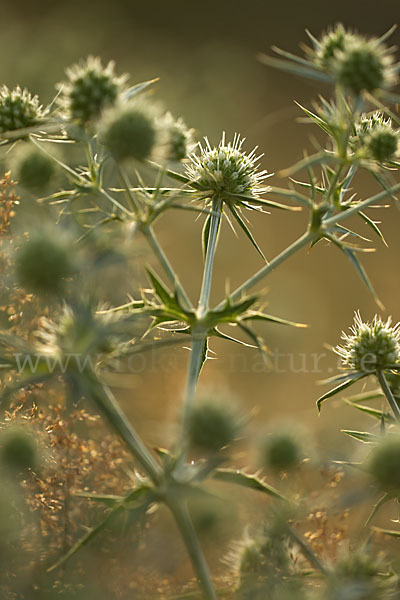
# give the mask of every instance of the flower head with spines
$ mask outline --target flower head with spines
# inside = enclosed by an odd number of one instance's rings
[[[354,325],[350,327],[351,334],[343,332],[342,338],[345,344],[336,346],[335,351],[342,359],[342,363],[345,368],[363,373],[371,373],[391,366],[400,362],[400,322],[393,326],[391,316],[385,321],[376,315],[372,321],[368,322],[363,322],[360,313],[356,311],[354,321]]]
[[[32,95],[27,89],[23,89],[18,86],[11,91],[7,86],[3,85],[0,89],[0,133],[22,129],[34,126],[40,123],[44,115],[44,112],[37,95]]]
[[[357,136],[356,146],[361,144],[366,150],[370,157],[379,162],[383,163],[394,159],[398,151],[399,143],[399,131],[393,128],[391,118],[386,118],[380,111],[376,111],[370,115],[362,115],[360,121],[356,124],[355,128]]]
[[[193,129],[188,128],[182,118],[175,119],[170,112],[167,112],[159,118],[157,123],[161,133],[160,138],[161,145],[164,149],[163,153],[166,160],[176,161],[181,161],[191,154],[195,146],[193,138]]]
[[[189,156],[190,162],[186,167],[186,173],[190,180],[204,190],[209,190],[212,196],[218,195],[222,196],[226,193],[247,195],[257,197],[269,189],[261,186],[262,181],[269,176],[265,170],[258,171],[258,162],[263,155],[256,156],[257,146],[247,155],[242,149],[245,139],[235,134],[232,142],[226,143],[224,132],[218,146],[212,147],[207,137],[205,137],[205,148],[199,141],[200,154],[193,153]]]
[[[344,87],[350,90],[358,97],[363,91],[372,93],[379,89],[391,88],[397,81],[398,65],[394,65],[392,54],[392,50],[382,43],[381,39],[372,38],[366,39],[358,35],[354,35],[349,38],[343,48],[337,51],[332,61],[331,72],[336,81]]]
[[[99,117],[104,108],[114,105],[122,91],[127,75],[116,76],[114,70],[115,64],[112,60],[104,68],[99,57],[90,56],[85,60],[73,65],[66,70],[68,81],[57,85],[61,91],[59,101],[62,107],[66,112],[69,119],[83,125]]]

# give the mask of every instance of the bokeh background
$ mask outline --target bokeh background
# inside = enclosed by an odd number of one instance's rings
[[[290,2],[207,0],[200,2],[114,0],[110,2],[53,1],[2,2],[0,81],[10,86],[20,84],[39,94],[44,105],[54,96],[54,83],[63,79],[65,67],[89,53],[117,61],[117,71],[131,73],[130,83],[161,77],[155,95],[176,115],[181,115],[190,126],[216,143],[224,129],[230,137],[235,131],[245,136],[248,151],[256,144],[264,154],[262,167],[276,173],[301,158],[304,149],[313,151],[314,128],[295,121],[301,115],[293,100],[309,106],[320,93],[328,96],[331,90],[264,67],[257,59],[259,52],[269,52],[274,44],[296,53],[307,40],[306,27],[318,36],[326,27],[339,21],[366,34],[382,34],[398,20],[398,1],[384,0],[378,3],[342,0]],[[281,353],[280,372],[264,372],[255,351],[212,342],[217,360],[208,361],[200,389],[226,390],[244,410],[252,409],[254,431],[271,428],[279,419],[292,419],[309,427],[326,446],[337,449],[339,428],[352,425],[356,416],[338,401],[326,407],[318,419],[314,401],[322,391],[315,382],[330,375],[337,361],[323,346],[339,342],[340,332],[351,324],[354,310],[360,309],[364,318],[371,318],[378,308],[344,256],[326,244],[320,244],[309,254],[301,251],[270,276],[264,289],[270,313],[309,324],[308,330],[291,330],[271,325],[260,329],[272,351]],[[119,391],[121,402],[151,444],[168,444],[181,402],[188,351],[180,348],[154,358],[153,364],[139,365],[126,390]],[[194,300],[198,293],[202,263],[200,238],[201,222],[193,219],[191,213],[176,213],[163,219],[156,227],[163,245]],[[393,314],[394,321],[400,319],[398,296],[399,288],[400,215],[395,205],[374,214],[384,219],[383,230],[390,248],[377,242],[377,251],[362,258],[386,310],[385,315]],[[213,297],[218,302],[228,285],[232,289],[262,265],[259,257],[241,234],[237,239],[226,225],[220,240]],[[255,235],[268,258],[272,258],[304,230],[306,217],[295,213],[275,213],[250,217]],[[360,177],[358,191],[361,199],[377,190],[371,177]],[[316,374],[312,355],[326,352]],[[270,182],[284,187],[287,183],[277,175]],[[392,43],[400,43],[399,31],[392,36]],[[360,220],[359,232],[370,233]]]

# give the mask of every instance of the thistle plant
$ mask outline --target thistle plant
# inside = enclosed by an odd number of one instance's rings
[[[343,224],[353,215],[381,240],[385,238],[368,210],[395,197],[400,190],[392,175],[397,164],[399,120],[388,105],[398,99],[389,89],[396,83],[398,70],[384,37],[368,39],[338,26],[318,39],[309,34],[313,45],[305,59],[277,49],[280,58],[260,57],[265,64],[334,85],[334,99],[320,99],[313,109],[298,107],[326,135],[321,149],[280,173],[291,177],[288,188],[263,184],[272,175],[260,166],[263,155],[245,151],[245,139],[237,134],[229,142],[224,135],[214,147],[207,138],[193,150],[191,130],[148,97],[155,79],[125,89],[126,78],[115,76],[113,62],[104,67],[95,57],[69,69],[59,97],[45,111],[52,128],[39,127],[43,116],[38,99],[18,89],[14,94],[3,88],[0,114],[3,132],[13,129],[18,142],[11,152],[27,152],[18,172],[23,187],[33,189],[37,183],[53,184],[44,166],[51,164],[65,176],[66,185],[37,199],[53,226],[20,241],[14,264],[17,283],[29,294],[40,294],[43,314],[29,335],[7,331],[0,332],[0,364],[4,376],[3,397],[5,403],[22,389],[37,389],[63,382],[68,407],[88,401],[125,445],[135,465],[130,487],[110,497],[88,492],[85,497],[108,507],[102,519],[47,565],[48,574],[57,571],[111,522],[115,515],[128,512],[132,521],[140,524],[160,505],[167,507],[181,535],[204,599],[215,600],[219,595],[190,514],[190,500],[207,497],[212,480],[248,489],[267,497],[278,506],[265,531],[241,549],[236,590],[238,598],[291,597],[309,597],[305,581],[311,570],[317,589],[327,589],[331,598],[347,598],[328,559],[319,555],[298,529],[297,511],[307,509],[307,498],[287,498],[261,475],[236,466],[224,450],[238,438],[239,424],[234,413],[222,406],[198,403],[197,382],[207,367],[213,337],[256,348],[268,362],[268,344],[252,324],[305,326],[264,312],[264,298],[250,291],[293,254],[305,248],[316,250],[323,239],[349,260],[380,307],[381,303],[358,256],[360,252],[372,250],[364,236]],[[182,393],[180,431],[169,448],[150,448],[125,414],[108,383],[110,374],[117,377],[132,355],[178,344],[190,344],[186,383]],[[400,330],[390,319],[364,322],[357,312],[354,326],[336,349],[344,371],[330,381],[338,385],[319,400],[317,404],[370,375],[376,377],[394,415],[378,411],[383,430],[400,419],[397,376],[400,360]],[[185,210],[202,219],[204,261],[198,298],[194,303],[160,243],[156,231],[165,212]],[[128,298],[123,302],[105,297],[106,291],[95,286],[99,267],[88,255],[99,234],[113,241],[123,237],[135,257],[137,238],[144,238],[158,267],[148,265],[134,285],[127,270],[112,298]],[[262,267],[213,305],[212,286],[220,229],[225,220],[245,235],[263,259]],[[245,215],[257,216],[269,209],[307,212],[308,225],[300,237],[267,262],[267,244],[255,238]],[[275,435],[266,443],[264,462],[277,473],[294,471],[304,457],[295,437]],[[357,171],[363,171],[380,185],[380,192],[361,200],[353,189]],[[380,589],[380,573],[359,567],[369,590]],[[353,437],[377,443],[375,434],[351,432]],[[54,143],[65,145],[65,159],[49,150]],[[71,144],[82,162],[67,160]],[[371,465],[391,462],[383,452]],[[226,333],[231,326],[247,340]],[[350,580],[357,569],[347,563]],[[36,163],[41,172],[28,174]],[[193,446],[202,456],[192,459]],[[72,237],[63,237],[64,226]]]

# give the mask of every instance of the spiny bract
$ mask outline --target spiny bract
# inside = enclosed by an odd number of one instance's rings
[[[186,172],[191,181],[195,183],[205,190],[210,190],[212,195],[235,194],[241,194],[256,196],[266,192],[267,188],[261,187],[261,182],[268,176],[266,170],[258,171],[258,162],[262,155],[256,156],[257,146],[248,155],[241,149],[245,139],[236,134],[231,142],[226,143],[224,133],[218,146],[213,149],[205,136],[205,149],[199,142],[200,155],[193,153],[189,156],[190,162],[186,167]]]
[[[360,313],[356,311],[354,321],[354,325],[350,327],[351,334],[342,333],[342,338],[345,344],[336,346],[335,351],[342,359],[343,366],[349,369],[365,373],[369,373],[382,369],[400,362],[400,323],[392,326],[390,316],[385,323],[377,314],[371,322],[363,322]]]

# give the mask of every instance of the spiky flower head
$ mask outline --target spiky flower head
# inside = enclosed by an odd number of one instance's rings
[[[316,42],[315,48],[312,53],[312,58],[316,65],[324,70],[328,70],[331,67],[332,61],[335,57],[338,51],[344,50],[348,41],[350,41],[354,36],[353,32],[346,31],[343,25],[339,23],[333,28],[329,29],[326,33],[322,35],[321,39]]]
[[[102,111],[106,108],[114,105],[123,88],[127,75],[117,76],[114,71],[115,64],[112,60],[104,67],[99,57],[89,56],[87,59],[73,65],[66,70],[68,81],[57,84],[61,92],[59,99],[61,105],[65,110],[69,119],[83,125],[99,117]]]
[[[286,471],[296,467],[301,463],[304,458],[304,454],[299,436],[293,431],[287,430],[279,430],[267,436],[263,441],[262,450],[262,462],[266,467],[275,471]]]
[[[370,373],[400,362],[400,322],[393,326],[391,324],[391,317],[388,318],[386,322],[376,315],[372,321],[363,323],[360,313],[356,311],[354,321],[354,325],[350,327],[351,334],[343,332],[342,337],[344,344],[336,346],[335,351],[341,358],[345,368],[365,373]]]
[[[3,463],[8,467],[19,471],[23,471],[27,469],[32,468],[38,463],[38,449],[35,437],[33,431],[26,426],[10,425],[0,433],[0,456]]]
[[[371,114],[362,114],[360,119],[355,125],[355,137],[350,141],[355,150],[361,150],[361,152],[366,154],[368,158],[371,158],[381,163],[394,160],[398,151],[399,143],[399,131],[393,128],[391,119],[385,117],[379,110]]]
[[[107,358],[111,363],[114,358],[121,355],[129,344],[127,339],[131,337],[125,322],[119,312],[110,312],[101,308],[94,312],[90,306],[82,305],[69,306],[65,304],[58,319],[52,320],[45,317],[41,317],[39,329],[35,332],[36,338],[36,349],[42,355],[68,359],[68,368],[77,368],[81,370],[87,367],[94,367]]]
[[[44,116],[44,112],[37,95],[32,95],[25,89],[23,89],[18,86],[11,91],[7,86],[3,85],[0,89],[0,133],[22,129],[34,126],[38,124]]]
[[[237,417],[228,405],[209,400],[203,400],[197,404],[192,413],[189,421],[188,434],[190,442],[194,447],[204,450],[215,452],[228,445],[236,438],[240,427]]]
[[[190,180],[205,190],[209,190],[213,195],[236,194],[243,194],[253,196],[259,196],[269,189],[261,186],[262,181],[268,176],[266,170],[258,171],[258,162],[263,155],[256,156],[257,146],[248,155],[241,149],[245,140],[236,133],[232,142],[226,143],[224,132],[218,147],[211,147],[208,138],[204,138],[205,142],[205,147],[198,143],[200,154],[192,153],[189,157],[190,161],[186,166],[186,173]]]
[[[386,492],[400,493],[400,434],[390,433],[382,438],[378,446],[373,449],[367,460],[367,470],[382,490]]]
[[[193,133],[193,129],[189,129],[184,122],[182,118],[175,119],[171,113],[167,111],[158,121],[158,126],[161,133],[161,139],[160,143],[163,148],[164,159],[172,161],[180,161],[187,157],[192,152],[194,148]]]
[[[65,279],[71,276],[75,271],[75,267],[71,252],[71,240],[64,234],[46,229],[41,229],[34,232],[29,239],[25,240],[17,252],[15,262],[17,279],[20,284],[28,290],[44,294],[57,294],[62,292],[66,283]]]
[[[56,173],[55,161],[35,147],[25,143],[17,148],[10,161],[11,170],[20,185],[34,193],[38,193],[46,190],[52,182]]]
[[[364,91],[372,93],[378,89],[391,87],[396,83],[397,77],[397,69],[393,62],[392,53],[381,40],[375,38],[367,39],[360,36],[353,36],[345,42],[343,49],[337,51],[332,62],[332,73],[335,79],[344,87],[353,92],[357,97]]]
[[[142,161],[150,157],[157,140],[156,109],[154,106],[145,101],[136,100],[123,107],[118,107],[107,112],[104,117],[100,126],[99,139],[100,141],[117,161],[122,161],[131,158]]]

